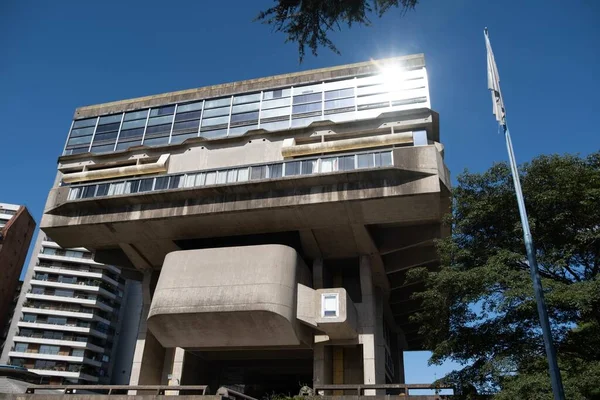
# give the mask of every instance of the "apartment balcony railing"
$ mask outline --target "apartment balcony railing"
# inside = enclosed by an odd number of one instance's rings
[[[67,298],[87,300],[91,300],[104,305],[112,309],[119,306],[118,304],[112,301],[103,301],[99,296],[95,295],[78,294],[70,295],[57,294],[53,291],[42,291],[38,292],[38,291],[29,290],[26,294],[38,295],[51,296],[59,298]]]
[[[62,323],[51,320],[38,318],[34,320],[30,320],[22,318],[20,318],[19,321],[26,322],[41,324],[53,325],[73,327],[91,328],[91,322],[80,322],[82,321],[74,322],[70,322]],[[92,328],[99,331],[101,331],[100,329]],[[106,332],[101,332],[104,333]]]
[[[68,200],[73,200],[151,192],[173,190],[185,188],[210,186],[273,179],[358,170],[369,168],[390,166],[394,164],[391,150],[358,153],[335,156],[326,156],[292,160],[281,162],[211,170],[199,171],[189,173],[164,175],[147,178],[137,178],[122,180],[117,180],[92,184],[72,186],[69,193]]]
[[[70,279],[60,278],[52,276],[44,276],[44,274],[36,274],[34,278],[35,280],[49,282],[59,283],[84,286],[95,287],[103,289],[116,296],[114,285],[110,285],[98,279]]]
[[[87,272],[92,273],[101,274],[118,284],[118,276],[104,269],[98,268],[88,267],[83,265],[77,266],[71,266],[64,264],[54,264],[42,261],[41,261],[36,264],[36,267],[49,268],[59,270],[66,270],[80,272]]]
[[[84,342],[88,341],[88,337],[76,336],[65,336],[67,335],[55,336],[56,332],[46,332],[49,334],[46,334],[42,331],[35,331],[31,333],[27,332],[20,331],[17,336],[19,337],[36,338],[40,339],[59,340],[67,341]]]

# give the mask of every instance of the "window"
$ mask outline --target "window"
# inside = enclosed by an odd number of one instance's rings
[[[28,348],[28,344],[24,343],[16,343],[14,349],[15,352],[26,352]]]
[[[67,250],[65,253],[65,256],[68,257],[78,258],[82,258],[84,253],[80,251]]]
[[[85,351],[81,349],[75,349],[71,351],[71,356],[76,357],[84,357],[84,355]]]
[[[62,325],[66,325],[67,321],[67,318],[61,317],[55,317],[49,316],[47,320],[48,325],[49,324]]]
[[[60,350],[60,346],[42,345],[41,345],[39,349],[39,353],[44,354],[58,354]]]
[[[359,154],[358,157],[358,168],[369,168],[374,166],[374,159],[373,154],[368,153],[366,154]]]
[[[51,255],[55,255],[56,253],[56,249],[54,248],[49,248],[45,247],[42,249],[42,253],[44,254]]]
[[[64,335],[63,332],[44,331],[42,337],[48,339],[56,339],[60,340],[63,339]]]
[[[23,328],[19,330],[19,332],[18,336],[26,337],[30,337],[32,336],[34,331],[31,329]]]
[[[321,300],[322,309],[322,317],[329,317],[333,318],[338,317],[339,310],[339,306],[338,293],[325,293],[321,295],[322,301]]]
[[[291,162],[287,162],[285,165],[285,175],[288,176],[298,175],[300,172],[300,161],[295,161]]]
[[[37,369],[43,369],[48,370],[46,369],[51,369],[56,366],[56,362],[55,361],[37,360],[36,360],[34,364],[34,368]]]
[[[23,317],[23,321],[26,322],[35,322],[36,320],[36,315],[32,314],[24,314]]]
[[[251,180],[255,180],[267,178],[266,177],[267,166],[253,166],[251,169],[251,173],[250,178]]]
[[[74,291],[72,290],[61,290],[57,289],[55,292],[55,296],[66,297],[73,297],[74,295]]]
[[[58,277],[58,281],[62,283],[75,284],[77,281],[76,277],[70,277],[62,276],[62,275]]]
[[[343,156],[339,157],[339,170],[343,171],[347,171],[355,169],[355,157],[356,156],[353,155],[349,156]]]
[[[24,367],[25,363],[25,359],[19,358],[11,358],[10,361],[10,365],[22,367]]]

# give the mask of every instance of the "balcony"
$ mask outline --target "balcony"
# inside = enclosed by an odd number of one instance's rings
[[[41,272],[58,274],[81,277],[87,277],[91,278],[102,279],[115,286],[119,285],[118,281],[117,281],[120,270],[116,267],[108,265],[100,264],[96,267],[92,267],[85,265],[69,266],[69,263],[54,262],[56,263],[40,261],[34,268],[34,271]]]
[[[100,367],[102,363],[99,361],[91,359],[84,357],[55,354],[40,353],[32,352],[23,352],[11,351],[8,353],[9,357],[22,358],[29,358],[39,360],[43,360],[60,361],[74,363],[83,363],[97,367]]]
[[[76,318],[84,320],[91,320],[106,323],[104,324],[110,325],[110,321],[91,312],[85,312],[70,310],[66,307],[60,308],[60,306],[53,308],[45,304],[44,307],[38,307],[31,305],[26,305],[27,301],[22,310],[23,313],[28,313],[32,314],[54,316],[69,317]]]
[[[57,261],[63,261],[72,263],[76,263],[92,265],[103,265],[96,262],[91,258],[87,258],[69,257],[65,255],[47,254],[41,252],[37,255],[39,259]]]
[[[31,285],[48,287],[62,289],[78,290],[79,291],[90,292],[98,294],[108,298],[112,300],[116,300],[117,296],[113,293],[112,293],[101,287],[102,283],[101,282],[87,281],[82,281],[75,283],[70,283],[48,280],[31,279]]]
[[[21,320],[17,325],[21,328],[27,328],[40,329],[60,331],[69,332],[73,332],[92,335],[102,339],[109,339],[107,334],[91,328],[71,325],[65,325],[53,324],[41,322],[29,322]]]
[[[72,297],[62,296],[58,296],[53,294],[47,293],[37,293],[30,292],[26,293],[26,299],[37,300],[44,300],[56,302],[69,303],[79,304],[97,308],[107,312],[113,312],[114,308],[98,299],[95,295],[76,295]]]
[[[392,151],[365,152],[339,156],[316,157],[292,160],[278,163],[272,163],[225,169],[201,171],[191,173],[163,175],[152,178],[119,180],[108,182],[102,182],[90,185],[74,185],[70,187],[68,200],[74,200],[125,195],[132,195],[160,191],[168,191],[186,188],[245,183],[255,181],[341,172],[380,167],[393,166]]]
[[[41,227],[63,246],[81,246],[96,250],[99,257],[108,260],[127,260],[125,253],[133,253],[134,249],[121,245],[129,244],[154,268],[161,268],[166,254],[186,244],[185,240],[202,240],[210,238],[297,231],[307,240],[316,241],[314,248],[329,249],[338,257],[354,257],[368,245],[360,239],[366,236],[354,231],[361,226],[383,228],[387,223],[402,226],[439,224],[449,208],[449,177],[438,145],[401,147],[385,150],[309,158],[218,170],[207,170],[145,178],[123,179],[78,187],[90,187],[87,194],[93,197],[68,200],[69,191],[77,187],[65,186],[53,189]],[[136,193],[117,194],[117,186],[125,188]],[[110,192],[111,183],[116,190]],[[124,262],[123,267],[133,268]]]
[[[14,343],[23,343],[42,344],[60,346],[65,346],[80,349],[85,349],[99,353],[104,354],[104,348],[93,344],[86,341],[66,340],[53,339],[45,338],[40,335],[40,338],[33,335],[29,336],[24,336],[20,335],[18,336],[14,336]]]
[[[42,369],[30,368],[29,371],[37,374],[43,376],[49,376],[62,377],[72,379],[79,379],[94,383],[100,381],[97,377],[90,375],[84,373],[80,371],[68,371],[56,369]]]

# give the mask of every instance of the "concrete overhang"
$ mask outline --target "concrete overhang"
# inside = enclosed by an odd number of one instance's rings
[[[116,248],[121,243],[160,240],[172,240],[298,230],[330,226],[366,225],[396,222],[408,224],[431,222],[439,222],[447,211],[446,206],[449,193],[449,177],[441,156],[434,145],[393,149],[394,166],[361,170],[259,181],[246,183],[174,190],[71,201],[67,201],[68,187],[52,188],[40,227],[63,247],[85,247],[91,249]]]
[[[153,297],[148,318],[148,328],[165,348],[179,347],[199,349],[236,348],[246,348],[284,346],[309,347],[311,343],[310,329],[296,320],[297,283],[308,285],[311,280],[310,272],[295,250],[290,247],[281,245],[250,246],[169,252],[166,258]]]

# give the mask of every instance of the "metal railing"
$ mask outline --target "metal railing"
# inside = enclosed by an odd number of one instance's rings
[[[234,390],[229,388],[224,387],[220,387],[217,391],[217,395],[219,395],[226,398],[236,400],[257,400],[257,399]]]
[[[179,386],[157,385],[141,385],[137,386],[121,385],[36,385],[27,387],[26,392],[28,394],[33,394],[39,390],[60,390],[64,391],[64,394],[73,394],[78,392],[76,391],[87,391],[101,392],[108,395],[117,394],[126,394],[132,390],[151,391],[157,395],[161,395],[165,394],[165,391],[177,391],[181,394],[187,394],[190,392],[196,392],[205,395],[211,394],[208,385],[191,385]],[[248,398],[248,400],[257,400],[252,398]]]
[[[314,385],[313,391],[316,396],[319,392],[328,391],[355,391],[358,396],[364,395],[364,390],[381,390],[392,391],[390,390],[398,391],[407,396],[418,396],[418,394],[411,394],[409,390],[433,390],[438,391],[444,389],[453,389],[453,387],[445,385],[419,384],[325,384],[321,385]],[[442,398],[447,395],[438,395]],[[430,397],[432,395],[425,395]]]
[[[326,173],[350,171],[369,168],[391,166],[393,162],[391,150],[363,152],[341,155],[316,157],[240,167],[198,171],[181,174],[173,174],[144,178],[136,178],[107,181],[92,184],[72,185],[69,192],[68,200],[73,200],[104,197],[181,189],[186,188],[210,186],[289,177],[296,177]]]

